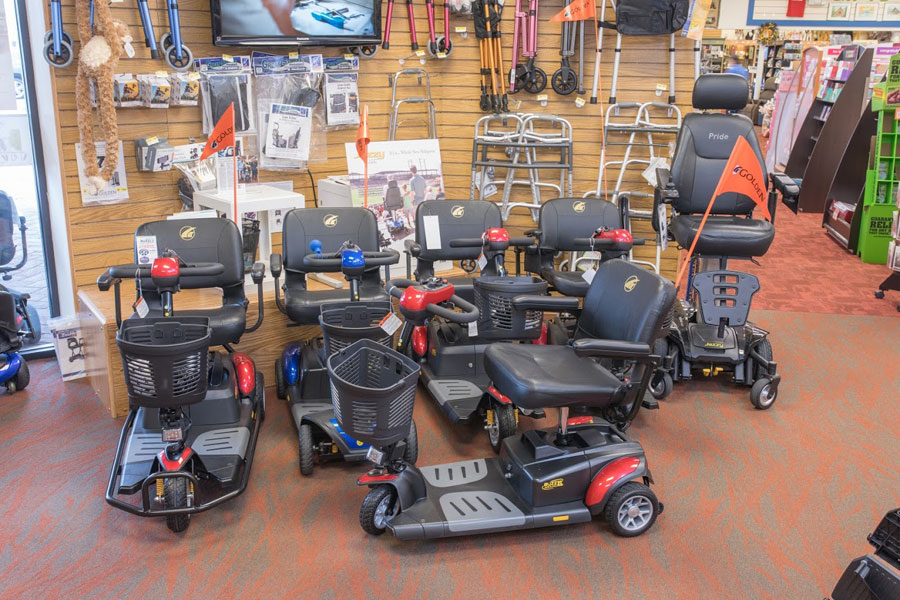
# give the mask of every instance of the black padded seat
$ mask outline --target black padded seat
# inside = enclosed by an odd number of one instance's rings
[[[587,294],[590,285],[583,277],[581,271],[564,271],[553,269],[543,269],[540,276],[543,278],[560,293],[566,296],[583,297]]]
[[[216,346],[239,341],[245,329],[245,309],[240,305],[226,305],[213,309],[189,310],[178,310],[176,303],[174,314],[175,319],[180,316],[205,317],[209,318],[209,325],[212,330],[210,346]],[[151,309],[148,314],[148,318],[162,317],[162,311]]]
[[[594,359],[576,357],[571,347],[564,346],[500,343],[491,345],[485,350],[484,361],[485,370],[496,388],[509,398],[517,406],[528,409],[552,408],[564,406],[579,405],[602,408],[611,405],[616,398],[616,392],[623,383]]]
[[[768,221],[737,216],[711,215],[707,220],[696,246],[695,253],[701,255],[744,257],[759,257],[765,254],[773,241],[775,233],[774,225]],[[688,249],[692,243],[703,216],[702,215],[676,215],[672,217],[670,226],[673,235],[680,246]]]
[[[294,322],[300,324],[317,324],[322,306],[337,302],[344,303],[350,300],[348,288],[309,291],[305,288],[305,283],[297,279],[285,281],[284,300],[286,314]],[[391,298],[380,285],[364,281],[360,286],[359,292],[360,296],[359,300],[363,302],[389,302]]]

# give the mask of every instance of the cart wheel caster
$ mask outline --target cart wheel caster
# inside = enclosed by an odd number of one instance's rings
[[[284,378],[283,361],[282,357],[275,360],[275,370],[276,392],[277,397],[283,400],[287,399],[287,387]]]
[[[309,476],[313,474],[314,464],[313,433],[311,424],[305,423],[299,427],[299,466],[301,474],[305,476]]]
[[[372,535],[380,535],[384,533],[388,521],[399,512],[397,505],[398,501],[397,490],[392,486],[383,484],[374,487],[370,490],[364,499],[360,510],[359,519],[362,529]]]
[[[406,446],[404,451],[403,460],[410,465],[415,465],[418,457],[418,445],[417,430],[415,422],[412,420],[409,434],[405,440]]]
[[[650,383],[649,390],[652,396],[658,400],[664,399],[670,395],[674,386],[673,378],[668,372],[662,371],[656,371],[653,375]]]
[[[577,76],[574,70],[570,68],[561,68],[554,73],[552,78],[551,85],[555,92],[561,95],[568,95],[574,92],[577,87]]]
[[[45,43],[44,48],[44,57],[50,65],[59,68],[63,68],[68,66],[72,63],[74,56],[72,45],[64,39],[60,43],[60,55],[55,55],[53,48],[53,41],[51,40]]]
[[[439,36],[436,41],[437,53],[443,53],[445,58],[449,57],[452,51],[453,47],[452,41],[448,38],[443,36]]]
[[[777,398],[778,384],[769,378],[758,379],[753,385],[750,394],[751,402],[756,409],[763,410],[769,409],[773,404]]]
[[[365,59],[371,58],[375,56],[377,52],[379,47],[376,45],[366,45],[364,46],[358,46],[350,47],[349,51],[353,54]]]
[[[882,290],[876,290],[874,294],[875,298],[879,299],[883,299],[885,296],[885,292]]]
[[[546,88],[547,82],[547,75],[542,69],[535,67],[530,75],[527,73],[522,87],[524,88],[527,93],[538,94]]]
[[[604,512],[605,519],[615,534],[624,537],[633,537],[642,534],[652,526],[662,509],[653,491],[647,486],[641,483],[633,481],[626,483],[613,493],[606,506]]]
[[[168,509],[175,508],[184,508],[188,506],[187,497],[187,493],[189,484],[188,480],[182,477],[168,478],[164,480],[164,495],[163,499],[164,507]],[[188,527],[190,523],[190,514],[175,514],[166,517],[166,525],[172,532],[179,533],[185,531]]]
[[[179,60],[177,56],[177,50],[173,45],[164,50],[165,60],[170,67],[178,71],[184,71],[190,68],[193,63],[193,57],[191,51],[186,45],[181,45],[182,56]]]
[[[503,439],[515,434],[517,429],[516,416],[516,408],[510,404],[500,404],[496,402],[492,402],[492,406],[486,414],[486,423],[485,427],[488,431],[490,442],[493,449],[498,454],[502,446]]]

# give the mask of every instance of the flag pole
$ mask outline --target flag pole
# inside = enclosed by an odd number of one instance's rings
[[[238,212],[237,190],[238,182],[236,166],[237,147],[236,140],[236,136],[234,136],[236,125],[232,102],[232,128],[233,142],[232,146],[233,156],[233,199],[234,221],[242,235],[243,236],[242,224],[239,217]]]

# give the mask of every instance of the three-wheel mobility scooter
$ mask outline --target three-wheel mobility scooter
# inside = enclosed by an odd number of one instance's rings
[[[751,386],[751,402],[756,409],[769,409],[775,401],[780,380],[767,332],[747,320],[752,297],[759,289],[758,279],[753,275],[728,268],[728,260],[752,260],[765,254],[776,235],[773,222],[751,218],[756,203],[749,197],[730,191],[717,198],[697,241],[687,285],[687,298],[676,303],[668,336],[667,356],[652,385],[670,391],[673,382],[690,380],[697,369],[709,377],[730,370],[734,382]],[[699,111],[685,116],[670,170],[657,169],[658,184],[654,201],[654,227],[659,230],[659,205],[668,204],[674,209],[666,230],[683,249],[690,247],[702,222],[702,218],[739,136],[745,138],[759,160],[765,180],[759,184],[768,188],[768,209],[773,220],[779,192],[787,198],[797,198],[800,186],[784,174],[773,174],[766,179],[765,165],[753,124],[745,115],[734,113],[746,106],[749,85],[742,77],[731,74],[702,75],[696,82],[693,93],[693,107]]]
[[[18,352],[22,345],[14,297],[10,292],[0,291],[0,383],[11,393],[24,389],[30,381],[29,369],[25,360]]]
[[[585,522],[602,514],[615,534],[636,536],[650,528],[663,508],[648,485],[653,481],[641,445],[625,436],[614,424],[592,415],[568,417],[570,405],[604,409],[619,403],[638,409],[658,358],[651,353],[656,339],[664,334],[663,323],[675,300],[674,286],[658,276],[619,259],[600,264],[587,296],[577,338],[572,345],[493,344],[485,351],[484,365],[497,391],[517,406],[532,408],[559,408],[560,418],[558,430],[529,430],[503,440],[500,456],[417,468],[398,458],[394,449],[412,415],[418,364],[397,352],[392,352],[366,340],[358,342],[329,358],[328,365],[334,388],[333,400],[340,424],[350,434],[373,445],[368,455],[376,467],[357,481],[370,489],[361,506],[360,523],[365,532],[377,535],[388,529],[400,539],[433,538]],[[424,284],[393,282],[390,288],[405,315],[424,311],[458,323],[477,319],[478,309],[453,294],[453,285],[436,279]],[[579,300],[565,297],[521,296],[515,302],[549,311],[572,306]]]
[[[122,357],[130,410],[120,436],[106,492],[107,503],[139,516],[164,516],[168,527],[176,533],[188,528],[191,515],[209,509],[241,494],[246,488],[261,423],[265,413],[265,383],[250,357],[231,348],[245,333],[259,328],[263,318],[262,290],[264,263],[255,263],[250,271],[260,298],[257,322],[245,331],[245,315],[248,303],[245,296],[241,237],[235,224],[222,218],[152,222],[141,226],[136,233],[135,264],[110,267],[97,279],[100,290],[114,289],[116,303],[117,341]],[[221,288],[223,305],[215,309],[174,311],[173,295],[181,289]],[[122,321],[120,302],[120,283],[125,277],[136,280],[135,314]],[[140,504],[122,499],[139,493]],[[209,346],[222,346],[227,352],[209,351]]]
[[[9,281],[12,277],[11,273],[21,269],[25,266],[28,256],[26,233],[26,220],[24,216],[19,216],[13,198],[4,192],[0,191],[0,275],[3,281]],[[41,324],[38,312],[34,306],[29,304],[30,295],[8,288],[4,285],[0,285],[0,291],[7,292],[13,296],[15,306],[17,327],[25,344],[32,344],[40,342],[41,336]],[[22,247],[22,254],[20,259],[15,265],[10,265],[16,254],[15,229],[18,229]]]
[[[369,339],[389,347],[393,345],[393,333],[382,327],[382,321],[392,316],[391,298],[383,290],[379,268],[400,262],[397,251],[378,251],[375,217],[372,212],[364,208],[306,209],[288,211],[283,226],[283,255],[274,254],[270,262],[276,290],[276,305],[298,325],[320,325],[323,333],[303,342],[289,344],[275,365],[278,398],[288,399],[292,416],[298,429],[298,459],[301,475],[313,474],[315,460],[341,459],[349,461],[364,461],[369,445],[347,435],[338,424],[331,403],[331,388],[325,363],[326,357],[358,339]],[[308,290],[307,275],[311,273],[342,273],[349,283],[350,292],[343,290]],[[401,448],[407,461],[414,463],[417,457],[417,441],[415,423],[410,423]],[[283,269],[285,277],[282,302],[278,283]]]
[[[406,353],[420,363],[422,380],[431,396],[454,423],[468,423],[483,418],[493,448],[499,452],[502,439],[515,433],[519,414],[543,418],[543,411],[514,406],[491,390],[490,379],[484,369],[483,359],[486,348],[496,342],[544,343],[546,334],[542,311],[537,309],[518,309],[511,300],[518,295],[546,295],[547,283],[539,278],[528,276],[508,276],[504,261],[505,251],[511,247],[532,245],[532,238],[511,238],[504,228],[491,225],[485,230],[484,225],[500,218],[495,204],[489,202],[432,200],[424,202],[417,207],[416,242],[407,245],[407,252],[425,261],[417,265],[417,279],[433,275],[433,260],[473,260],[481,269],[481,276],[466,280],[460,297],[465,298],[471,289],[471,301],[480,310],[478,319],[467,325],[445,319],[435,319],[428,311],[405,315],[407,320],[401,333],[401,340],[408,340]],[[433,216],[435,220],[429,228],[424,222]]]

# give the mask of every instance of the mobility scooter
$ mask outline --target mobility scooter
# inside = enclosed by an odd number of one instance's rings
[[[382,328],[381,321],[392,314],[391,298],[383,291],[379,268],[400,262],[397,251],[378,251],[375,217],[365,208],[307,209],[289,211],[284,219],[283,238],[284,255],[274,254],[270,262],[276,290],[276,305],[297,325],[321,325],[323,334],[301,343],[290,343],[275,364],[276,387],[279,398],[288,399],[291,413],[298,430],[298,461],[301,474],[307,477],[313,473],[315,460],[341,459],[349,461],[365,460],[368,445],[349,436],[339,426],[332,409],[330,384],[325,363],[327,356],[357,339],[368,338],[390,347],[393,343],[393,334]],[[350,294],[343,290],[308,290],[305,277],[311,273],[334,273],[343,272],[349,284]],[[414,463],[417,457],[417,440],[415,426],[411,423],[402,448],[407,460]],[[278,283],[283,269],[285,276],[283,303]]]
[[[687,298],[676,303],[667,340],[667,358],[655,376],[655,385],[671,391],[672,382],[690,380],[698,369],[708,377],[730,370],[733,382],[751,386],[751,402],[756,409],[769,409],[775,401],[781,376],[777,373],[768,332],[747,321],[752,297],[760,287],[755,275],[728,269],[728,260],[752,260],[765,254],[775,235],[773,222],[752,218],[755,200],[732,191],[717,197],[696,245],[687,286]],[[765,182],[765,165],[752,122],[745,116],[734,112],[745,108],[748,96],[748,84],[742,77],[731,74],[711,74],[699,77],[693,89],[693,107],[699,111],[685,116],[677,141],[671,170],[657,169],[658,184],[654,200],[654,227],[659,231],[658,210],[661,203],[671,205],[674,210],[666,229],[681,248],[690,247],[702,222],[702,218],[738,138],[744,137],[757,156],[768,192],[768,210],[774,220],[778,191],[789,199],[799,196],[799,186],[785,174],[772,174]]]
[[[21,269],[25,266],[28,256],[26,233],[27,229],[25,216],[18,216],[15,203],[11,196],[0,190],[0,275],[4,281],[9,281],[12,277],[10,273]],[[41,324],[38,312],[34,306],[29,304],[30,295],[0,285],[0,290],[10,293],[13,297],[15,305],[17,326],[25,344],[32,344],[40,342],[41,336]],[[18,228],[22,247],[22,257],[15,265],[9,265],[16,255],[15,234]]]
[[[417,468],[397,458],[393,446],[411,416],[417,365],[400,354],[361,340],[329,358],[328,365],[334,388],[333,400],[340,424],[353,435],[372,444],[370,459],[376,467],[357,481],[370,489],[362,504],[359,519],[363,530],[376,536],[388,529],[399,539],[421,539],[532,528],[584,522],[602,514],[616,535],[636,536],[650,528],[663,508],[648,485],[653,481],[641,445],[627,437],[615,424],[590,415],[568,417],[570,405],[607,409],[620,404],[636,414],[658,358],[651,353],[656,339],[664,334],[664,321],[675,299],[674,286],[657,275],[618,259],[600,265],[585,300],[578,334],[572,345],[493,344],[485,351],[484,365],[499,395],[518,406],[533,408],[559,408],[559,429],[526,431],[503,440],[500,456]],[[424,284],[401,280],[389,283],[391,294],[399,298],[403,315],[427,313],[463,323],[477,318],[478,309],[454,294],[450,283],[434,280]],[[574,298],[520,295],[514,302],[544,310],[571,308],[579,302]],[[464,312],[450,310],[449,303]]]
[[[491,343],[502,342],[545,343],[546,329],[541,311],[533,309],[519,310],[511,300],[517,295],[545,295],[548,283],[536,277],[507,276],[504,258],[505,252],[510,246],[527,246],[532,244],[531,238],[511,238],[506,230],[500,227],[492,227],[482,232],[472,228],[470,222],[468,230],[473,237],[442,240],[449,248],[452,256],[455,249],[476,250],[482,275],[471,279],[472,300],[481,313],[477,320],[466,326],[443,319],[433,319],[429,312],[409,316],[400,337],[410,339],[405,351],[420,364],[422,380],[430,394],[453,422],[469,423],[482,416],[493,448],[499,451],[502,438],[515,434],[519,413],[536,418],[545,416],[542,410],[531,410],[504,402],[490,391],[490,380],[483,368],[484,351]],[[415,245],[410,245],[411,254],[422,254],[428,240],[423,239]],[[417,272],[420,277],[429,272],[431,265],[427,259]],[[445,223],[454,219],[439,218],[441,237],[445,236]],[[432,202],[444,202],[446,207],[455,204],[447,201],[429,201],[421,204],[417,213]],[[464,227],[450,229],[450,235],[465,235]]]
[[[0,291],[0,385],[5,386],[8,392],[12,393],[26,388],[30,380],[29,369],[25,360],[18,352],[22,344],[14,297],[10,292]]]
[[[118,343],[131,407],[118,443],[105,497],[112,506],[140,516],[163,516],[172,532],[183,532],[189,525],[191,515],[212,508],[241,494],[247,486],[260,426],[265,414],[265,382],[249,356],[234,351],[230,344],[238,343],[243,333],[258,329],[263,319],[262,291],[264,263],[254,263],[251,274],[260,298],[257,322],[245,331],[245,315],[248,303],[245,297],[241,239],[234,222],[215,218],[153,222],[142,225],[136,232],[135,264],[110,267],[98,278],[98,287],[104,291],[114,288]],[[174,310],[173,297],[180,289],[221,288],[222,307],[203,310]],[[122,321],[120,301],[121,279],[132,278],[136,280],[135,314]],[[139,493],[140,503],[122,498]],[[227,352],[209,351],[209,346],[222,346]]]

